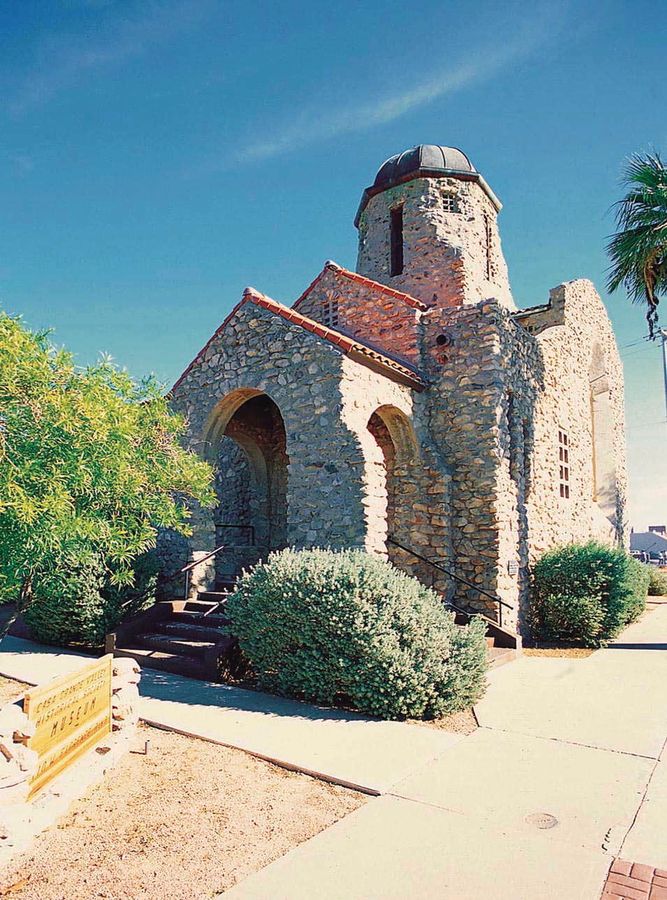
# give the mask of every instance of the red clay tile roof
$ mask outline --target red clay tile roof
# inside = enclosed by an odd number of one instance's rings
[[[338,273],[348,279],[364,285],[370,289],[398,299],[415,309],[422,311],[426,311],[430,308],[428,304],[406,293],[387,286],[352,271],[346,269],[329,259],[323,269],[294,303],[292,308],[296,309],[323,277],[328,269]]]
[[[177,388],[215,339],[220,335],[236,312],[247,302],[251,302],[268,310],[297,325],[340,348],[343,352],[363,364],[379,369],[385,374],[417,390],[423,390],[427,385],[425,378],[415,369],[407,363],[388,356],[363,343],[315,321],[251,288],[245,288],[242,300],[238,303],[174,384],[172,392]]]

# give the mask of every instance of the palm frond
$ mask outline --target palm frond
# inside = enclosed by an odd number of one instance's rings
[[[654,151],[643,154],[634,154],[628,161],[622,180],[628,189],[625,196],[614,205],[617,232],[610,237],[607,247],[610,262],[607,287],[612,292],[623,286],[633,302],[646,304],[650,335],[653,336],[657,322],[657,308],[661,296],[667,294],[667,170],[658,152]]]

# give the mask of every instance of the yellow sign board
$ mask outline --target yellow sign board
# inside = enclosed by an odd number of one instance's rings
[[[30,781],[30,798],[112,730],[111,706],[112,688],[112,655],[108,654],[91,664],[42,686],[35,687],[26,693],[24,701],[24,712],[35,725],[35,733],[28,742],[28,747],[38,753],[38,767]]]

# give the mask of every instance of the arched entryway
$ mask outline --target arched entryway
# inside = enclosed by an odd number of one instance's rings
[[[288,461],[284,420],[276,403],[265,392],[249,391],[235,391],[220,404],[209,438],[209,457],[215,468],[218,503],[213,512],[216,546],[224,545],[225,549],[216,557],[216,578],[220,581],[239,573],[242,568],[253,564],[273,550],[285,547],[287,540],[287,491]]]
[[[371,548],[378,552],[385,552],[391,561],[405,568],[405,556],[389,539],[393,539],[410,546],[419,511],[415,509],[421,484],[418,445],[411,422],[403,412],[395,407],[387,405],[378,408],[370,417],[367,424],[367,430],[373,439],[373,450],[368,468],[369,494],[371,501],[367,510],[367,526],[369,531]]]

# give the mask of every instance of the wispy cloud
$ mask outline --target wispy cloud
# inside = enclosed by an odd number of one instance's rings
[[[365,131],[391,122],[418,108],[487,80],[504,69],[535,52],[549,38],[561,27],[565,6],[558,10],[555,4],[522,25],[509,41],[494,40],[495,50],[481,45],[466,52],[466,60],[446,69],[441,70],[406,90],[390,95],[380,96],[340,108],[301,114],[284,128],[270,135],[244,145],[242,152],[232,154],[222,162],[222,166],[267,159],[313,143],[329,140],[347,134]]]
[[[103,71],[113,69],[157,46],[168,42],[186,30],[197,26],[216,9],[214,0],[154,0],[140,5],[141,13],[133,16],[127,15],[110,19],[104,27],[96,30],[93,34],[65,34],[55,35],[39,49],[34,65],[20,80],[16,89],[7,101],[7,108],[13,115],[20,115],[44,104],[62,92],[78,86]]]

